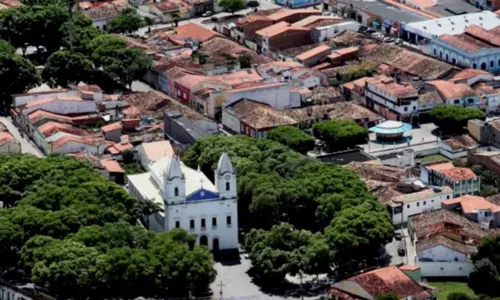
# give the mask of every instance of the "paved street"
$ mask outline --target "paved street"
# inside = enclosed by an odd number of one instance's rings
[[[236,262],[233,264],[227,264],[223,265],[218,262],[214,266],[218,274],[215,282],[211,286],[211,288],[214,293],[214,298],[220,299],[220,285],[222,280],[223,286],[223,292],[222,299],[239,300],[276,299],[300,299],[298,298],[271,295],[263,293],[258,286],[253,283],[251,277],[246,272],[250,269],[251,265],[250,261],[242,256],[240,262]],[[314,297],[305,297],[302,299],[315,299],[319,296]]]
[[[393,239],[393,241],[387,244],[385,247],[387,254],[391,256],[390,265],[411,264],[415,264],[416,253],[409,236],[407,228],[402,230],[403,231],[398,230],[400,233],[401,231],[404,238],[400,240]],[[397,251],[400,247],[404,248],[406,252],[405,256],[399,256]]]
[[[23,138],[18,130],[12,122],[10,117],[0,117],[0,121],[16,139],[20,142],[21,146],[21,152],[34,155],[38,157],[44,157],[43,153],[29,140],[27,138]]]

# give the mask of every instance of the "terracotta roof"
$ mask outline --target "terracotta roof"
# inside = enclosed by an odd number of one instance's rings
[[[100,161],[103,166],[108,172],[113,173],[125,173],[124,169],[123,169],[117,161],[109,159],[104,159]]]
[[[138,92],[127,94],[123,96],[124,100],[130,105],[130,110],[125,110],[124,113],[129,117],[138,117],[142,116],[146,114],[151,114],[160,110],[168,105],[170,101],[168,97],[164,94],[157,92],[154,91],[150,92]]]
[[[121,122],[115,122],[101,127],[101,131],[105,133],[118,130],[122,128]]]
[[[290,24],[286,22],[282,21],[280,22],[272,25],[265,28],[259,30],[255,32],[258,35],[269,37],[279,34],[290,28]]]
[[[275,87],[280,86],[285,86],[289,84],[287,83],[281,82],[267,83],[259,82],[255,82],[257,83],[245,84],[241,86],[237,86],[232,89],[226,91],[229,92],[238,92],[252,90],[259,89],[263,89]]]
[[[427,169],[433,170],[446,176],[452,179],[457,181],[462,180],[474,179],[478,178],[477,176],[471,169],[467,168],[461,168],[453,166],[453,164],[449,162],[445,163],[437,164],[426,166]]]
[[[2,145],[15,141],[15,139],[10,133],[6,131],[2,131],[1,133],[0,131],[0,145]]]
[[[452,194],[454,190],[447,186],[443,186],[438,190],[436,190],[432,188],[426,188],[416,192],[404,194],[395,197],[391,199],[392,202],[397,203],[406,203],[411,202],[428,199],[437,196],[444,194]]]
[[[55,101],[85,101],[80,98],[81,97],[75,96],[55,96],[53,97],[43,98],[32,101],[26,103],[25,107],[27,108],[44,104],[49,103]]]
[[[419,94],[418,103],[423,104],[443,104],[444,102],[440,95],[437,91],[429,91],[431,92],[426,92],[422,94]]]
[[[203,43],[204,42],[209,40],[220,35],[216,32],[194,23],[188,23],[175,28],[175,34],[168,34],[169,39],[176,41],[182,41],[182,42],[188,38],[192,38],[192,39]]]
[[[111,18],[118,16],[123,7],[114,5],[110,3],[106,3],[104,4],[96,7],[94,6],[91,8],[84,10],[80,12],[94,21]]]
[[[409,84],[405,85],[397,83],[391,78],[384,75],[380,75],[372,78],[366,78],[366,82],[369,87],[370,84],[374,86],[388,94],[392,95],[396,97],[407,97],[415,95],[417,91],[414,87]]]
[[[410,296],[413,296],[415,300],[421,300],[433,297],[430,292],[416,282],[395,266],[390,266],[363,273],[339,282],[335,283],[330,291],[333,299],[337,297],[340,299],[373,299],[377,296],[389,293],[394,293],[400,299],[405,299]]]
[[[245,25],[256,21],[267,21],[272,22],[272,20],[267,16],[254,15],[250,15],[239,19],[237,20],[237,24],[241,25]]]
[[[435,211],[430,211],[408,217],[409,226],[411,226],[413,232],[418,240],[423,240],[424,238],[428,238],[448,232],[456,233],[463,237],[463,240],[472,239],[478,243],[483,237],[494,234],[499,234],[498,230],[486,229],[481,227],[481,225],[466,218],[454,212],[446,210],[439,210]]]
[[[444,100],[460,98],[471,96],[474,96],[475,94],[474,90],[470,88],[467,84],[461,83],[454,83],[449,81],[439,80],[434,81],[429,81],[425,83],[430,85],[436,88],[436,89],[440,94]]]
[[[442,201],[442,204],[446,205],[459,204],[462,208],[463,213],[474,213],[480,210],[491,210],[494,212],[500,211],[500,207],[488,201],[482,197],[470,195],[465,195],[458,198]]]
[[[290,17],[297,14],[314,15],[320,15],[322,14],[320,10],[300,9],[285,9],[287,10],[282,10],[278,12],[272,14],[268,16],[270,20],[276,21],[280,21],[282,20]]]
[[[18,7],[23,6],[23,3],[19,1],[15,0],[0,0],[0,4],[7,5],[5,6],[12,7]]]
[[[232,111],[239,117],[240,121],[257,130],[268,129],[280,126],[294,125],[298,124],[295,120],[289,117],[281,111],[276,110],[270,106],[256,101],[246,99],[242,99],[225,108]]]
[[[313,15],[301,20],[294,23],[290,26],[299,27],[304,27],[313,28],[342,22],[346,21],[343,18],[334,16],[321,16]]]
[[[70,142],[80,143],[83,144],[96,146],[99,145],[104,145],[105,143],[104,139],[100,138],[86,138],[78,137],[67,135],[66,135],[62,137],[53,142],[52,145],[53,149],[55,150],[61,147],[67,143]]]
[[[398,267],[400,268],[398,269],[405,271],[405,270],[408,271],[414,271],[420,269],[420,267],[415,265],[403,265]]]
[[[109,151],[113,154],[116,154],[121,153],[124,151],[133,149],[134,147],[133,145],[127,142],[122,143],[121,141],[120,143],[116,143],[109,147],[108,150]]]
[[[438,235],[439,236],[434,236],[430,238],[419,241],[416,246],[416,251],[422,251],[428,249],[433,248],[439,245],[441,245],[466,255],[470,255],[478,251],[475,246],[462,243],[453,240],[444,236]]]
[[[58,132],[64,132],[80,136],[86,136],[90,135],[90,132],[86,131],[86,130],[74,127],[72,125],[61,123],[51,121],[46,123],[39,127],[38,128],[38,129],[42,135],[43,134],[46,138],[47,137],[51,136]]]
[[[325,55],[327,54],[324,52],[330,51],[331,48],[329,46],[325,45],[320,45],[316,47],[299,55],[296,56],[296,59],[301,60],[303,61],[311,58],[323,53]]]
[[[437,3],[432,0],[410,0],[406,2],[409,3],[410,3],[422,9],[423,8],[429,8],[437,5]]]
[[[483,27],[476,25],[470,25],[472,26],[468,26],[465,30],[465,34],[466,34],[473,37],[477,39],[485,42],[495,47],[500,47],[500,36],[495,28],[490,29],[492,30],[487,30]]]
[[[477,69],[464,69],[454,74],[449,80],[454,82],[463,80],[467,80],[475,77],[481,75],[488,75],[492,76],[492,74],[486,71]]]
[[[340,55],[343,55],[355,53],[359,51],[359,47],[345,47],[347,48],[338,49],[334,50],[334,52]]]
[[[479,145],[472,137],[467,134],[463,134],[465,135],[456,136],[443,140],[443,142],[447,144],[453,149],[472,149],[478,147]]]
[[[243,54],[249,55],[251,58],[252,64],[262,64],[272,62],[272,58],[267,57],[262,55],[258,55],[256,52],[244,47],[236,42],[222,37],[215,37],[201,44],[201,52],[208,55],[211,60],[215,62],[225,63],[227,54],[234,56],[236,58]]]

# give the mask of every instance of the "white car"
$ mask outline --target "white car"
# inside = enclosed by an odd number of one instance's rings
[[[209,17],[213,15],[213,12],[212,11],[208,11],[202,14],[204,15],[201,16],[205,17]]]

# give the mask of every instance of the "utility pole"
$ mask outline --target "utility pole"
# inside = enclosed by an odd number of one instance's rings
[[[223,281],[221,280],[219,285],[218,285],[220,289],[219,293],[220,295],[220,299],[222,300],[223,298],[223,287],[227,285],[223,284]]]

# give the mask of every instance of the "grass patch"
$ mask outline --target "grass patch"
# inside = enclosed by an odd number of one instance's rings
[[[455,292],[462,292],[474,297],[476,296],[474,292],[469,288],[466,282],[448,281],[429,281],[428,284],[435,287],[439,289],[438,298],[438,300],[445,300],[447,299],[449,294]]]
[[[442,161],[450,161],[449,159],[444,156],[439,154],[434,154],[436,155],[431,155],[417,158],[416,160],[423,163],[430,163]]]

